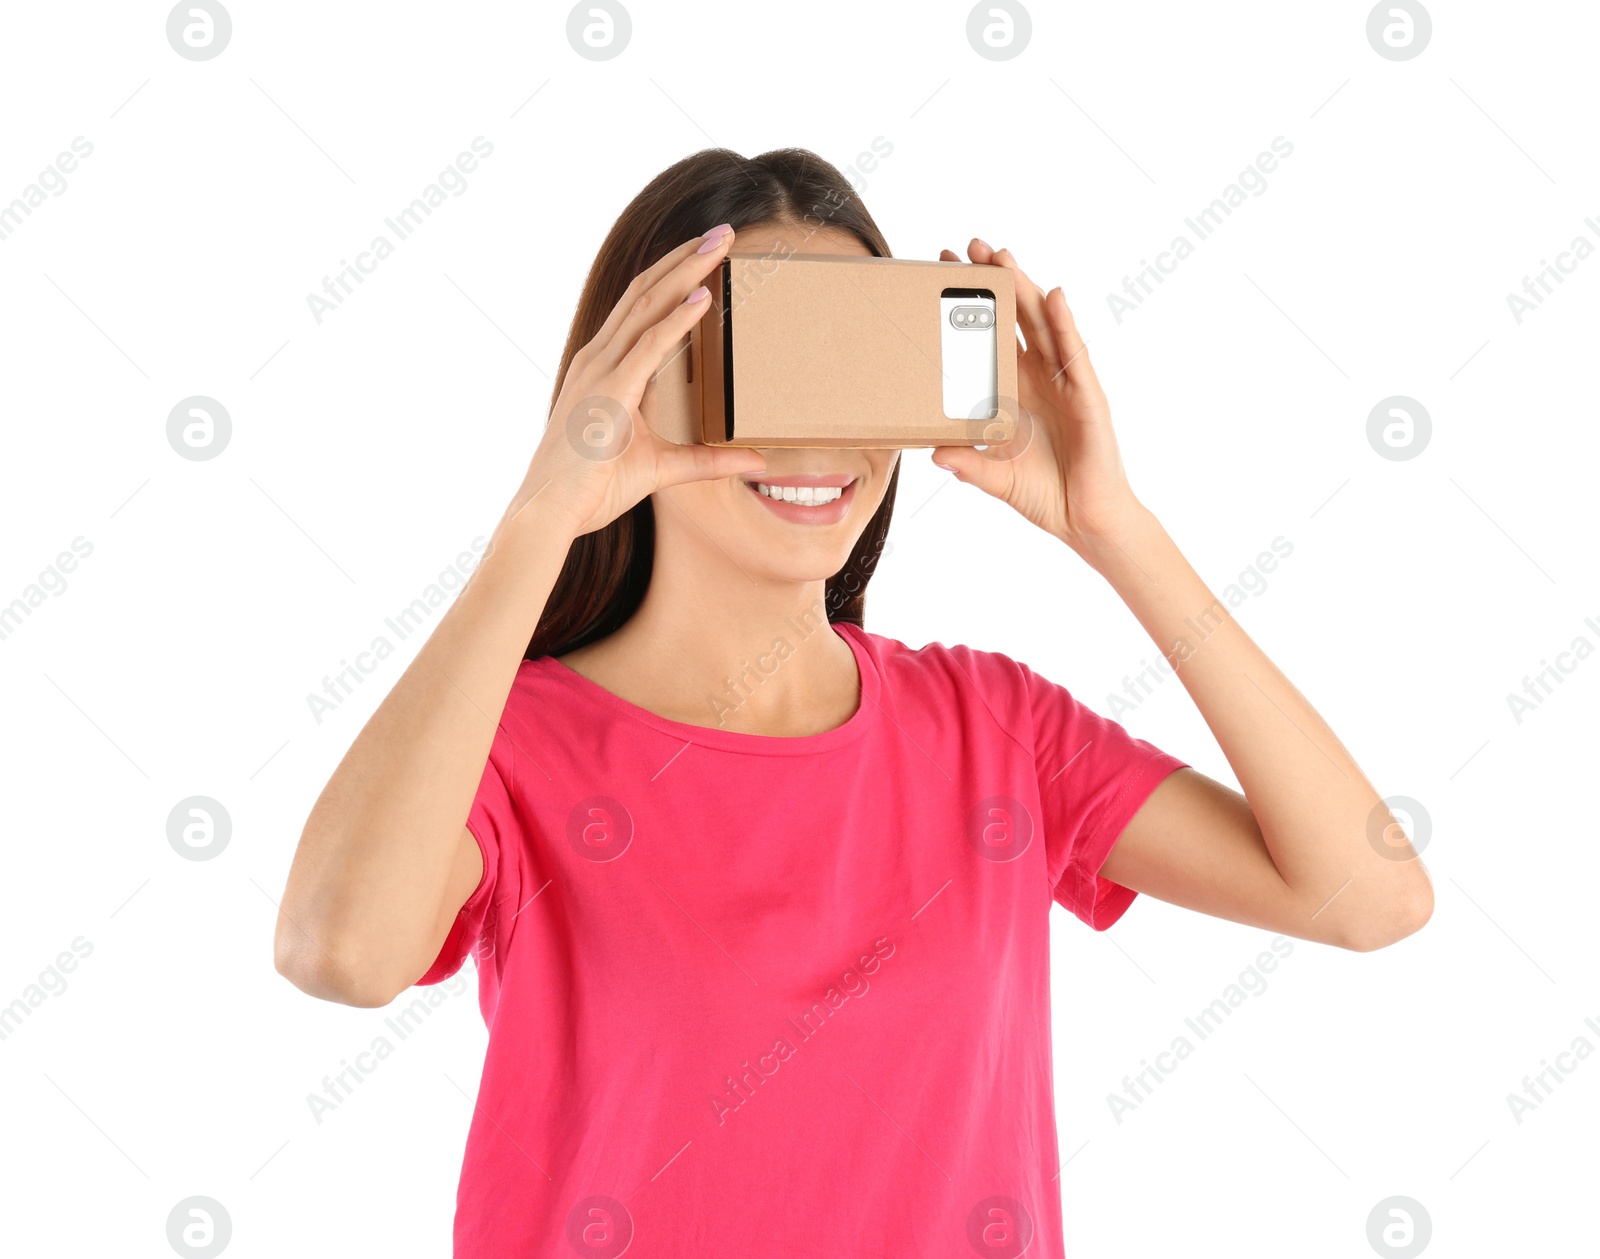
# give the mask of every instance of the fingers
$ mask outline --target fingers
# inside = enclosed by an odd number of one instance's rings
[[[593,357],[602,352],[614,337],[637,297],[656,283],[672,269],[693,253],[698,244],[695,240],[681,245],[658,260],[643,272],[634,277],[609,313],[606,319],[589,343],[580,349],[579,356]]]
[[[610,371],[606,392],[632,407],[638,405],[649,382],[670,355],[676,353],[683,338],[711,307],[708,285],[700,285],[669,310],[657,312],[656,321],[640,333],[628,350]]]
[[[1098,382],[1087,352],[1086,344],[1079,331],[1062,289],[1058,286],[1046,294],[1044,305],[1045,315],[1060,355],[1058,374],[1064,374],[1068,382],[1079,387],[1098,386]]]
[[[611,313],[594,342],[593,365],[602,371],[612,370],[628,354],[645,331],[676,310],[687,295],[705,280],[721,262],[733,240],[733,229],[719,224],[721,236],[713,236],[719,229],[683,244],[633,281]],[[705,253],[699,250],[709,242],[715,242]]]
[[[765,458],[758,449],[741,447],[721,447],[699,444],[681,445],[657,438],[657,488],[668,488],[690,482],[756,474],[766,470]]]
[[[1062,362],[1054,332],[1045,314],[1044,295],[1038,287],[1020,268],[1008,249],[995,250],[980,238],[974,237],[968,244],[969,261],[982,265],[1002,265],[1013,270],[1018,323],[1022,330],[1027,352],[1035,352],[1053,378]],[[950,250],[942,250],[940,260],[960,261],[960,257]]]
[[[1082,387],[1099,386],[1085,344],[1060,286],[1045,293],[1018,268],[1009,250],[996,251],[980,238],[973,238],[968,247],[969,260],[978,263],[1010,266],[1015,274],[1018,315],[1029,349],[1039,348],[1054,381],[1063,376],[1072,384]],[[953,251],[943,250],[941,260],[961,260]]]
[[[1012,469],[1007,462],[990,459],[973,447],[961,446],[944,446],[934,448],[931,453],[932,462],[947,469],[959,480],[973,485],[994,496],[1003,496]]]
[[[1008,248],[992,252],[992,264],[1005,266],[1013,270],[1017,314],[1029,351],[1036,351],[1052,377],[1061,365],[1055,335],[1045,315],[1043,291],[1020,269]]]

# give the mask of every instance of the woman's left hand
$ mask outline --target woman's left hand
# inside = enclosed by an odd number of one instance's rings
[[[936,447],[933,461],[1001,500],[1090,560],[1101,543],[1114,539],[1129,517],[1142,509],[1127,483],[1112,426],[1109,406],[1060,287],[1044,292],[1019,268],[1009,250],[995,250],[976,237],[967,246],[970,262],[1006,266],[1014,271],[1017,322],[1027,346],[1018,353],[1018,393],[1022,411],[1013,441],[980,450],[965,446]],[[962,261],[954,251],[942,250],[940,260]]]

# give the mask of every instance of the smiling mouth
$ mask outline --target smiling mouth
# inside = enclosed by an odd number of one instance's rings
[[[833,524],[844,518],[853,500],[858,478],[843,474],[797,475],[773,478],[769,480],[746,479],[742,482],[762,501],[763,506],[785,521],[800,524]]]
[[[835,501],[843,495],[846,486],[780,485],[758,482],[747,482],[758,493],[771,499],[804,505],[822,505]]]

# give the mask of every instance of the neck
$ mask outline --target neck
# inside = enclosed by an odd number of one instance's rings
[[[648,591],[637,612],[622,628],[603,641],[572,654],[566,663],[629,701],[675,720],[751,733],[790,735],[814,733],[843,723],[857,707],[857,673],[853,652],[827,621],[824,580],[785,581],[742,573],[721,553],[683,564],[658,551]]]

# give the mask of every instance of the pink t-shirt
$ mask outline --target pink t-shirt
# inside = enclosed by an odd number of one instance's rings
[[[814,736],[772,738],[674,722],[631,704],[549,657],[520,665],[467,823],[482,849],[486,871],[421,984],[447,979],[474,953],[489,1041],[458,1192],[454,1236],[457,1259],[576,1254],[590,1259],[765,1255],[825,1259],[1062,1256],[1062,1226],[1052,1082],[1048,915],[1052,897],[1098,931],[1117,921],[1136,895],[1096,873],[1130,817],[1179,761],[1081,705],[1065,690],[1002,654],[934,644],[921,649],[841,623],[859,666],[863,700],[845,724]],[[783,665],[776,653],[753,663],[752,679]]]

